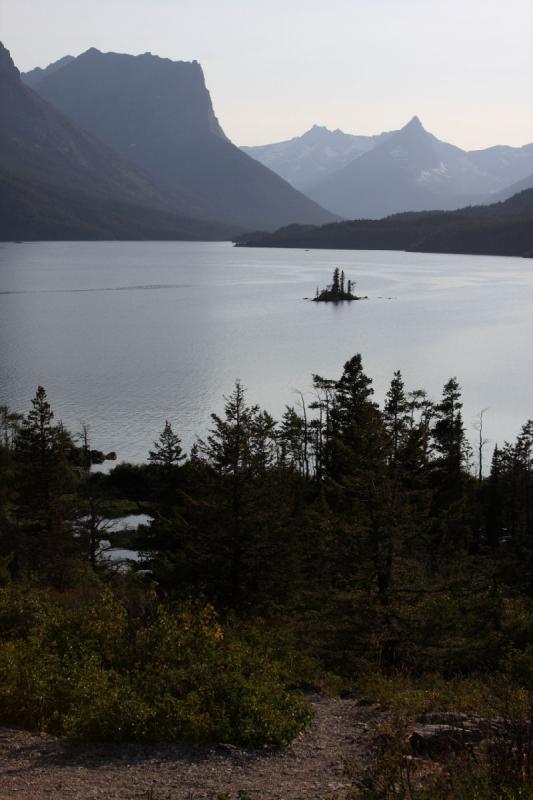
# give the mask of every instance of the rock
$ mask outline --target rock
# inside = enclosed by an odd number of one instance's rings
[[[115,451],[111,451],[111,452],[105,455],[105,460],[117,460],[117,455]]]
[[[467,715],[463,713],[443,712],[436,712],[419,715],[416,719],[416,722],[421,725],[445,725],[457,727],[466,730],[470,736],[479,740],[500,735],[505,735],[507,727],[504,720],[500,719],[493,719]]]
[[[436,756],[452,752],[459,752],[475,740],[480,740],[467,728],[451,725],[429,724],[417,724],[409,737],[409,744],[414,755],[421,756]]]
[[[462,713],[444,712],[431,712],[418,715],[416,718],[416,723],[423,725],[437,725],[460,726],[464,725],[469,719],[467,715]]]
[[[95,449],[91,449],[89,453],[91,464],[102,464],[106,458],[103,452]]]

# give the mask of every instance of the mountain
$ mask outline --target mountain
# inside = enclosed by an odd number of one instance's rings
[[[523,179],[518,181],[510,186],[501,191],[497,194],[495,199],[499,201],[504,201],[516,194],[533,188],[533,174],[530,174]]]
[[[25,83],[32,88],[41,80],[67,64],[74,59],[75,56],[67,55],[52,63],[43,69],[39,67],[37,67],[30,71],[25,73],[23,77]]]
[[[105,196],[100,197],[15,175],[0,168],[0,241],[69,241],[112,240],[220,240],[229,238],[230,230],[221,224],[181,217],[172,212],[158,208],[142,206]]]
[[[478,254],[513,256],[533,256],[533,189],[529,189],[504,202],[483,206],[473,206],[454,211],[441,211],[397,214],[380,220],[357,220],[326,225],[320,227],[291,225],[272,234],[251,234],[241,239],[237,244],[251,247],[316,248],[327,249],[404,250],[426,252]]]
[[[506,198],[516,194],[518,190],[511,188],[533,173],[533,144],[528,144],[522,147],[496,146],[481,150],[467,152],[471,162],[489,177],[490,183],[489,192],[495,195],[501,192],[506,193]],[[525,184],[522,188],[528,188]]]
[[[40,95],[63,113],[75,124],[95,136],[150,175],[164,191],[184,193],[193,197],[206,214],[241,228],[274,228],[289,222],[320,223],[331,221],[334,217],[288,184],[277,175],[242,152],[227,139],[215,115],[201,67],[197,62],[175,62],[146,53],[138,56],[101,52],[93,48],[49,73],[45,70],[34,86]]]
[[[405,127],[387,137],[368,152],[308,190],[309,195],[339,215],[349,218],[378,218],[395,213],[410,210],[416,211],[437,208],[456,208],[477,194],[488,192],[487,183],[481,170],[470,162],[466,153],[459,148],[441,141],[425,130],[418,117],[414,117]]]
[[[277,172],[324,206],[346,218],[362,217],[375,218],[402,211],[438,208],[454,209],[471,202],[492,202],[509,197],[518,191],[520,184],[514,185],[533,173],[533,144],[518,148],[498,146],[476,151],[466,151],[438,139],[424,129],[418,117],[414,117],[402,130],[368,137],[355,136],[316,126],[302,136],[277,144],[243,148],[251,155]]]
[[[0,239],[68,238],[180,238],[219,237],[228,230],[219,224],[186,219],[187,198],[170,197],[139,169],[121,158],[89,134],[77,128],[31,89],[23,84],[7,49],[0,42],[0,104],[2,111],[0,118]],[[178,214],[180,201],[184,214]]]
[[[358,136],[345,133],[339,129],[331,130],[323,126],[316,125],[300,136],[281,142],[259,146],[241,147],[242,150],[278,174],[294,186],[304,192],[334,172],[344,167],[352,161],[375,147],[376,143],[390,134],[383,134],[372,136]]]

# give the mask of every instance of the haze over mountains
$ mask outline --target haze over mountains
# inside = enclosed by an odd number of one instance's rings
[[[245,147],[245,151],[273,169],[325,207],[345,218],[380,218],[397,212],[437,209],[455,209],[472,202],[487,203],[507,198],[518,191],[533,186],[533,143],[520,148],[499,146],[477,151],[466,151],[440,140],[425,130],[418,117],[414,117],[406,126],[399,130],[372,137],[355,136],[317,126],[290,141],[256,147]]]
[[[76,125],[95,136],[124,158],[140,167],[165,191],[191,197],[190,215],[202,215],[241,229],[260,227],[274,228],[288,221],[324,223],[335,218],[255,160],[247,156],[226,137],[215,115],[201,67],[197,62],[175,62],[146,53],[140,56],[101,52],[93,48],[75,58],[49,68],[36,75],[35,70],[29,74],[29,80],[40,95],[63,113]]]

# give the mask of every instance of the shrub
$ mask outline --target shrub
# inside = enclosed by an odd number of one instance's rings
[[[246,744],[284,744],[293,739],[310,719],[309,707],[299,692],[289,690],[285,671],[266,646],[250,645],[234,630],[224,630],[211,607],[172,612],[160,605],[150,620],[130,619],[123,604],[107,589],[59,594],[47,590],[0,589],[0,720],[62,734],[77,740],[149,741],[177,739],[231,741]]]

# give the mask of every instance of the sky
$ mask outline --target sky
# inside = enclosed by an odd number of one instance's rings
[[[503,143],[516,146],[533,141],[533,0],[268,0],[0,0],[0,36],[21,71],[48,64],[66,54],[77,55],[93,46],[101,50],[136,54],[149,52],[175,60],[197,60],[202,64],[217,116],[228,136],[239,145],[265,144],[299,135],[316,123],[351,133],[368,134],[399,128],[417,113],[426,128],[442,139],[470,150]]]

